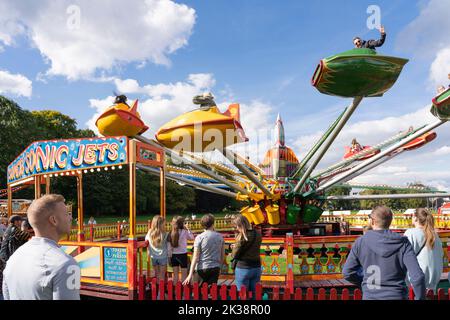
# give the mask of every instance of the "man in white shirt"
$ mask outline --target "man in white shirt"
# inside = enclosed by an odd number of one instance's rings
[[[8,261],[3,274],[3,294],[5,300],[80,300],[80,268],[75,260],[60,249],[57,243],[62,236],[70,232],[72,218],[65,205],[65,199],[60,195],[50,194],[33,201],[29,208],[27,213],[29,221],[35,232],[35,236],[25,244],[15,251]]]

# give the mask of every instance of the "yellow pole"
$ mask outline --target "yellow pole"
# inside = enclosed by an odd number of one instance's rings
[[[35,189],[35,199],[37,199],[41,197],[41,191],[40,176],[37,175],[34,177],[35,181],[34,179]]]
[[[130,139],[128,151],[129,167],[129,215],[129,233],[127,253],[127,261],[128,293],[129,300],[135,300],[137,296],[137,250],[136,227],[136,141]]]
[[[129,239],[135,239],[136,221],[136,142],[133,140],[130,141],[129,156],[129,190],[130,194],[129,201],[129,207],[130,213],[129,220],[130,228],[129,235]]]
[[[77,202],[78,206],[77,215],[78,219],[77,228],[77,239],[80,243],[81,242],[85,240],[84,235],[84,231],[83,222],[84,218],[83,197],[83,177],[82,173],[78,173],[76,178],[77,182]],[[80,248],[81,252],[83,251],[82,248]]]
[[[46,185],[45,183],[46,187],[46,194],[50,194],[50,182],[51,184],[50,178],[48,175],[46,178]]]
[[[165,164],[161,167],[160,168],[160,214],[164,219],[166,216],[166,206],[165,181],[166,181],[165,176]]]
[[[9,219],[12,215],[12,187],[8,184],[7,188],[8,198],[8,222],[9,220]]]

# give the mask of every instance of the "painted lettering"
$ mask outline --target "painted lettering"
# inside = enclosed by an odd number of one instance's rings
[[[79,148],[78,153],[76,157],[72,158],[72,164],[77,167],[81,166],[83,162],[83,158],[85,147],[85,145],[80,145]]]
[[[98,159],[100,163],[103,163],[105,159],[106,151],[109,145],[108,143],[97,144],[97,149],[99,152]]]
[[[66,167],[67,165],[68,156],[69,152],[69,149],[67,145],[61,145],[56,152],[56,158],[55,158],[57,166],[62,169]],[[63,158],[64,153],[66,155],[64,159]]]
[[[108,159],[111,161],[113,161],[117,160],[119,155],[118,154],[119,145],[116,143],[111,143],[109,147]]]
[[[85,150],[84,159],[84,163],[85,163],[89,165],[95,164],[97,160],[96,153],[95,151],[97,150],[97,145],[93,144],[87,144]]]

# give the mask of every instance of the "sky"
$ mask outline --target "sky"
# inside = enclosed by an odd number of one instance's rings
[[[272,143],[272,132],[278,112],[283,120],[287,143],[301,159],[331,123],[351,101],[344,98],[320,94],[310,83],[310,79],[320,59],[351,49],[353,36],[369,39],[377,39],[380,33],[369,24],[373,15],[370,5],[376,5],[387,34],[386,44],[377,51],[383,54],[410,59],[395,85],[382,97],[364,99],[317,168],[322,169],[340,160],[347,146],[355,136],[362,145],[374,145],[411,126],[419,126],[436,121],[429,111],[429,106],[439,84],[448,85],[447,75],[450,71],[450,38],[445,31],[450,29],[450,0],[343,1],[257,0],[172,1],[168,0],[99,0],[95,1],[79,0],[63,1],[1,0],[0,5],[0,94],[14,100],[23,108],[30,110],[57,110],[75,118],[80,128],[96,129],[94,123],[99,114],[112,103],[114,92],[126,94],[131,100],[139,99],[139,112],[150,129],[145,135],[151,138],[160,126],[181,113],[195,109],[191,98],[197,94],[210,91],[223,112],[229,103],[240,103],[242,124],[250,141],[236,147],[239,152],[246,153],[256,163],[262,162],[266,150]],[[353,180],[360,183],[403,185],[417,181],[445,190],[450,190],[450,129],[447,124],[436,130],[439,138],[419,150],[407,152]]]

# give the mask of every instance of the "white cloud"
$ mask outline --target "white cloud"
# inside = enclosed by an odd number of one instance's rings
[[[114,82],[118,91],[123,94],[136,93],[141,93],[142,91],[137,81],[133,79],[129,79],[123,80],[119,79],[115,79]]]
[[[445,86],[449,83],[448,74],[450,74],[450,44],[448,47],[439,51],[438,52],[435,59],[431,65],[430,70],[430,79],[436,86],[443,85]]]
[[[406,26],[399,34],[397,41],[397,48],[413,52],[419,56],[433,56],[435,52],[445,48],[449,45],[449,38],[446,31],[450,29],[450,19],[448,19],[448,13],[450,10],[450,1],[434,0],[429,0],[427,4],[420,9],[419,15]]]
[[[196,107],[192,102],[192,98],[196,95],[206,91],[210,91],[215,82],[214,77],[210,74],[191,74],[186,81],[166,84],[163,83],[151,85],[152,84],[141,86],[135,79],[115,79],[116,90],[125,95],[126,93],[131,100],[133,95],[144,95],[145,99],[140,100],[138,110],[143,120],[150,128],[146,135],[154,135],[158,128],[166,122],[182,113],[192,110]],[[91,118],[87,124],[91,129],[96,130],[94,123],[99,114],[112,104],[114,100],[112,96],[105,99],[90,99],[90,106],[96,110],[96,114]]]
[[[408,168],[404,166],[387,166],[383,167],[377,167],[379,168],[375,169],[376,173],[383,174],[400,174],[408,172]]]
[[[450,154],[450,146],[444,146],[440,148],[435,151],[434,152],[433,154],[437,156],[441,156]]]
[[[32,93],[32,81],[20,74],[12,74],[7,71],[0,70],[0,94],[13,94],[11,95],[30,97]]]
[[[448,83],[447,75],[450,71],[450,38],[447,33],[447,30],[450,30],[450,20],[448,15],[450,11],[450,1],[434,0],[430,0],[420,11],[419,16],[411,22],[400,32],[397,42],[397,47],[401,49],[412,53],[419,58],[434,59],[430,69],[429,78],[433,86],[444,84]]]
[[[149,61],[157,64],[170,65],[169,55],[187,44],[196,20],[195,10],[185,5],[169,0],[142,0],[119,1],[101,0],[97,1],[79,0],[54,1],[48,0],[36,1],[25,0],[4,2],[0,3],[0,43],[10,46],[19,35],[26,36],[50,65],[47,75],[62,75],[70,79],[91,78],[97,76],[99,72],[108,72],[125,63],[136,62],[141,65]],[[79,16],[68,8],[79,8]]]
[[[250,160],[256,164],[262,162],[266,152],[272,145],[274,143],[273,138],[273,131],[276,119],[273,114],[274,108],[268,104],[257,100],[253,100],[248,104],[244,103],[240,104],[241,109],[240,113],[241,117],[241,123],[250,142],[235,145],[232,149],[233,149],[243,156],[250,157]],[[223,111],[224,109],[230,103],[224,103]]]

